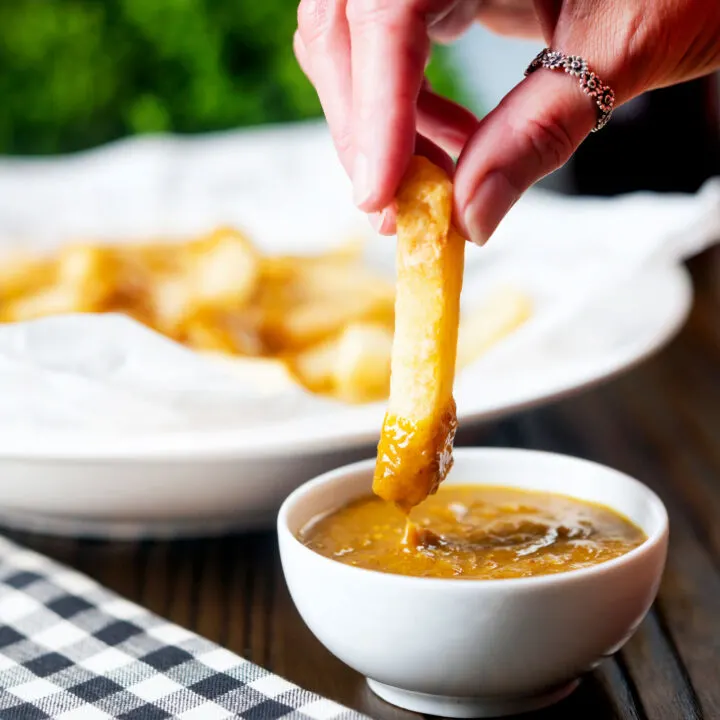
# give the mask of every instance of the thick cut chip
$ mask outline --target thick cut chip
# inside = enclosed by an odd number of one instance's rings
[[[267,314],[263,329],[263,337],[267,346],[271,351],[303,349],[321,342],[339,332],[353,322],[377,323],[392,327],[394,295],[382,291],[375,293],[369,286],[364,293],[332,296],[320,300],[286,308],[282,316],[278,314]]]
[[[259,357],[264,354],[264,348],[250,313],[240,313],[224,310],[200,309],[189,316],[183,323],[178,332],[179,340],[195,350],[210,352],[223,352],[234,355]]]
[[[334,375],[334,394],[338,399],[351,403],[360,403],[377,401],[388,397],[390,381],[390,365],[393,337],[392,330],[382,325],[367,323],[354,323],[347,326],[339,339]]]
[[[62,249],[58,258],[58,284],[67,289],[69,295],[73,290],[77,296],[77,312],[99,312],[105,310],[108,303],[117,292],[118,284],[118,262],[112,249],[107,247],[86,245],[71,245]]]
[[[105,311],[117,288],[117,265],[112,251],[107,248],[81,245],[71,245],[66,247],[59,253],[52,271],[52,282],[38,289],[33,293],[27,293],[18,297],[5,305],[0,315],[3,321],[25,321],[51,315],[74,313],[99,312]]]
[[[225,310],[240,314],[245,310],[257,288],[260,269],[260,256],[253,246],[241,233],[225,228],[221,228],[206,236],[176,248],[176,259],[174,265],[167,263],[165,272],[155,274],[149,284],[148,303],[154,326],[165,334],[178,339],[183,336],[183,325],[187,323],[196,324],[193,319],[196,314],[205,310]],[[156,261],[162,260],[161,254],[157,253]]]
[[[247,304],[256,289],[260,268],[259,254],[249,241],[239,232],[224,227],[190,244],[186,270],[190,284],[193,302],[199,306],[229,306],[240,308]]]
[[[22,322],[54,315],[85,312],[83,298],[76,289],[59,286],[52,286],[36,293],[20,298],[5,305],[0,316],[2,322]]]
[[[334,372],[337,361],[338,349],[338,338],[334,337],[314,345],[295,354],[288,355],[285,360],[289,372],[298,382],[313,393],[326,394],[332,394],[334,386]]]
[[[452,185],[445,173],[424,158],[414,157],[398,193],[397,246],[397,282],[395,312],[395,334],[392,351],[390,397],[379,444],[373,487],[374,493],[407,511],[435,492],[452,466],[452,448],[457,424],[455,403],[452,393],[456,362],[459,316],[459,302],[463,276],[465,241],[451,226]]]
[[[0,302],[5,303],[12,299],[20,297],[25,297],[52,283],[56,275],[55,261],[50,258],[29,256],[23,253],[12,253],[14,254],[0,258]]]
[[[532,316],[532,299],[526,294],[511,288],[502,288],[492,294],[479,305],[461,317],[459,331],[457,365],[458,370],[466,367],[471,364],[499,342],[526,322]]]
[[[262,357],[282,369],[285,378],[310,390],[347,403],[371,403],[388,397],[396,297],[395,284],[378,269],[365,265],[366,246],[358,241],[312,256],[264,256],[244,234],[230,228],[223,228],[179,242],[163,237],[140,243],[66,245],[48,257],[17,254],[0,259],[0,323],[29,320],[54,314],[121,312],[197,352],[241,358],[254,368]],[[446,470],[455,419],[446,366],[454,347],[454,296],[459,292],[463,245],[450,226],[450,182],[432,164],[416,159],[401,196],[400,249],[401,296],[397,306],[405,318],[398,329],[393,397],[386,425],[384,472],[378,479],[379,492],[394,493],[400,503],[411,505],[433,489]],[[461,319],[456,367],[465,367],[524,320],[530,311],[527,297],[510,292],[485,301]],[[403,472],[393,470],[398,446],[411,435],[416,471],[408,472],[410,452],[403,460]],[[410,477],[405,490],[398,484]]]
[[[220,367],[232,373],[236,374],[240,382],[252,387],[254,391],[262,391],[274,394],[291,391],[296,387],[296,381],[289,372],[284,362],[280,360],[261,357],[246,357],[228,354],[224,352],[206,351],[199,351],[205,357],[213,361]]]
[[[265,259],[255,304],[260,313],[263,341],[269,352],[273,354],[297,353],[332,338],[353,322],[366,322],[377,323],[392,327],[394,311],[394,287],[391,282],[373,273],[352,256],[349,250],[344,253],[326,254],[322,256],[302,258],[281,257]]]
[[[297,353],[286,356],[285,361],[292,376],[310,391],[329,395],[349,403],[363,403],[377,401],[387,397],[390,377],[390,360],[392,341],[392,331],[384,325],[372,323],[352,322],[340,334]]]

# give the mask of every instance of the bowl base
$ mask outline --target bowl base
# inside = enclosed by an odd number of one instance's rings
[[[574,680],[567,684],[546,693],[528,696],[488,697],[459,697],[428,694],[406,690],[381,683],[368,678],[367,682],[371,690],[384,701],[407,710],[424,714],[452,718],[485,718],[500,717],[534,711],[553,705],[571,694],[579,684],[579,680]]]

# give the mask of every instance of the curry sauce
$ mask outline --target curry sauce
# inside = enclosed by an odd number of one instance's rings
[[[556,494],[492,486],[444,486],[409,514],[413,529],[406,538],[406,515],[394,505],[374,496],[362,498],[312,522],[300,531],[299,538],[309,548],[322,555],[346,564],[373,570],[409,576],[470,579],[491,579],[514,578],[561,573],[602,563],[627,553],[647,539],[644,533],[627,519],[607,507]]]

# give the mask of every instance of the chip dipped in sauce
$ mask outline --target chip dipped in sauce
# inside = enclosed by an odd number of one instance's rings
[[[518,578],[560,573],[596,565],[623,555],[644,542],[646,535],[627,519],[607,507],[556,494],[493,486],[471,485],[442,486],[439,491],[410,512],[412,526],[409,539],[405,537],[407,516],[394,505],[373,496],[364,497],[311,522],[300,531],[299,538],[307,547],[322,555],[342,563],[372,570],[408,576],[441,578],[484,579]]]
[[[460,296],[463,277],[465,242],[452,225],[453,189],[451,177],[424,157],[413,157],[397,192],[397,274],[389,401],[381,432],[373,478],[373,496],[360,499],[310,523],[299,534],[301,541],[315,552],[348,565],[407,576],[480,579],[513,578],[560,573],[601,563],[628,552],[646,539],[642,531],[610,509],[564,496],[499,487],[441,486],[453,466],[453,444],[458,423],[453,388],[457,359]]]

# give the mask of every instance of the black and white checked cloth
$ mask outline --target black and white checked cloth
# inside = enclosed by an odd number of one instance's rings
[[[157,616],[101,587],[96,582],[47,558],[0,538],[0,720],[164,720],[171,717],[186,720],[223,720],[234,717],[249,720],[362,720],[364,716],[303,690],[220,647]]]

